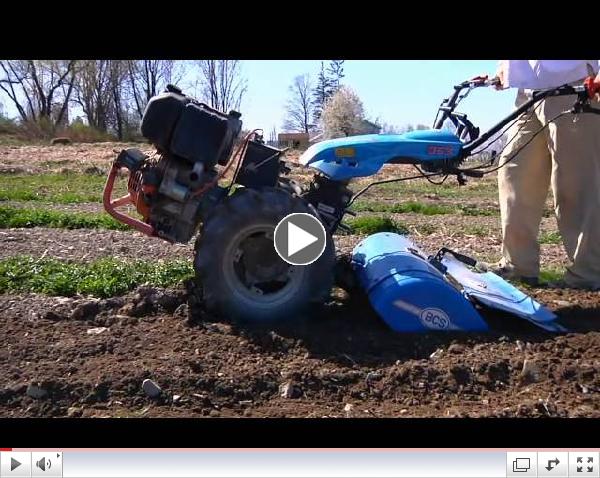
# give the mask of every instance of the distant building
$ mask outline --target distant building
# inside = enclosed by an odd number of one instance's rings
[[[308,148],[309,144],[309,133],[278,133],[278,141],[279,147],[287,147],[295,149],[304,149]]]
[[[362,130],[361,134],[379,134],[383,128],[379,125],[374,123],[367,120],[363,120],[362,123]]]

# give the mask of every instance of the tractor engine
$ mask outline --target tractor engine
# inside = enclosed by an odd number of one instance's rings
[[[105,192],[105,208],[115,218],[147,234],[158,236],[172,242],[186,243],[192,238],[200,222],[202,201],[206,199],[204,193],[216,183],[217,176],[216,165],[224,165],[228,163],[234,143],[241,130],[240,112],[232,111],[226,114],[216,110],[185,95],[176,87],[169,85],[166,91],[150,99],[143,116],[141,126],[142,135],[157,148],[156,154],[149,156],[136,149],[122,150],[115,162]],[[115,201],[109,200],[112,189],[111,179],[121,167],[129,170],[128,190],[130,195]],[[117,212],[115,208],[128,202],[132,202],[143,221],[138,220]]]

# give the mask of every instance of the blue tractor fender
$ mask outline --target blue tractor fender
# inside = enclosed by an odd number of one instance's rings
[[[369,236],[355,247],[352,258],[352,266],[360,285],[366,293],[373,308],[392,330],[400,332],[423,332],[436,330],[449,331],[488,331],[488,326],[471,302],[428,261],[426,255],[406,237],[397,234],[384,232]]]

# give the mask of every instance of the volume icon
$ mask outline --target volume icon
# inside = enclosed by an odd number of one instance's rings
[[[41,458],[41,459],[36,462],[36,467],[42,470],[42,471],[46,471],[46,469],[50,469],[51,467],[51,460],[44,457]]]

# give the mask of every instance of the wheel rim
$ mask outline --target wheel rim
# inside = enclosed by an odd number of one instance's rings
[[[295,295],[302,282],[303,271],[301,267],[288,264],[279,257],[275,250],[273,243],[273,236],[275,227],[271,224],[252,225],[240,231],[231,243],[225,254],[226,260],[224,271],[226,279],[235,295],[257,306],[273,306],[285,302]]]

